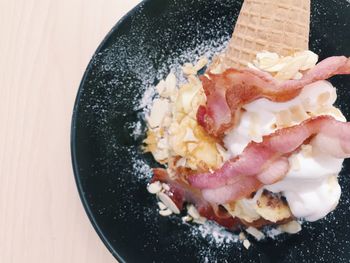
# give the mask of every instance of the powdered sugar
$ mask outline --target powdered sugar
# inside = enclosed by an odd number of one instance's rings
[[[264,232],[266,236],[272,239],[274,239],[278,236],[282,234],[283,233],[279,230],[275,228],[266,228]]]
[[[143,129],[141,121],[139,121],[131,123],[130,127],[132,130],[132,134],[135,140],[136,140],[142,136],[144,132],[144,127]]]
[[[148,109],[156,95],[156,91],[154,86],[150,86],[150,87],[146,89],[143,96],[139,102],[135,109],[136,110],[147,108]]]
[[[226,230],[215,223],[208,221],[203,224],[198,226],[194,226],[191,233],[195,235],[199,235],[207,240],[211,243],[217,245],[221,245],[233,243],[238,241],[239,240],[238,236],[233,233]]]
[[[146,180],[150,180],[153,174],[151,167],[143,160],[135,158],[132,159],[133,165],[134,176],[137,176],[137,179],[140,180],[144,181]],[[146,188],[146,185],[145,186]]]

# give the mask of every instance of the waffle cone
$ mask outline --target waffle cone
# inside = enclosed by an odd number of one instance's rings
[[[254,60],[258,52],[265,51],[275,52],[282,56],[286,56],[294,53],[298,51],[308,50],[310,23],[310,0],[244,0],[234,31],[233,35],[225,52],[214,60],[214,64],[221,64],[221,69],[246,67],[248,63]]]

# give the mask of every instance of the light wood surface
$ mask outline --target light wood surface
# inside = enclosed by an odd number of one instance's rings
[[[72,172],[70,154],[70,124],[73,105],[78,86],[90,58],[102,39],[123,14],[137,4],[140,0],[0,0],[0,138],[0,262],[32,262],[41,263],[96,262],[101,263],[116,262],[95,233],[84,211],[77,192]]]

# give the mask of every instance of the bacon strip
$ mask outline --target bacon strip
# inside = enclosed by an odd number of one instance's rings
[[[263,184],[267,185],[272,184],[282,179],[287,173],[289,169],[287,157],[294,152],[306,141],[316,135],[312,142],[317,148],[321,150],[325,148],[328,154],[337,158],[345,158],[350,157],[350,123],[340,122],[329,116],[320,116],[309,119],[298,125],[292,127],[281,129],[270,135],[264,137],[262,143],[251,142],[245,149],[241,155],[228,161],[218,170],[212,173],[207,173],[195,175],[188,178],[189,183],[196,188],[202,189],[203,196],[207,201],[220,204],[239,199],[247,196],[251,193],[259,189]]]
[[[208,73],[201,77],[202,84],[207,97],[207,101],[206,106],[201,106],[197,113],[197,120],[199,124],[205,128],[208,133],[216,137],[222,136],[224,132],[235,126],[239,118],[238,114],[242,106],[255,100],[261,98],[265,98],[275,102],[284,102],[293,99],[300,93],[302,88],[317,81],[327,79],[335,75],[342,74],[350,74],[350,60],[342,55],[338,57],[330,57],[317,64],[314,68],[310,70],[299,80],[292,80],[281,82],[274,79],[270,74],[252,69],[238,70],[230,69],[221,74],[214,74]]]
[[[216,204],[211,204],[203,198],[201,191],[192,187],[181,177],[176,178],[175,180],[170,178],[166,170],[164,169],[153,169],[153,173],[154,175],[150,183],[157,181],[169,184],[170,189],[165,192],[172,200],[181,211],[186,201],[187,202],[192,203],[196,208],[201,216],[205,217],[209,220],[212,220],[225,227],[231,229],[238,227],[242,223],[237,219],[232,217],[227,211],[222,211]]]

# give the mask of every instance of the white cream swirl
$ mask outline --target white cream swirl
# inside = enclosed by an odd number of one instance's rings
[[[260,99],[244,106],[244,110],[239,125],[227,134],[224,139],[225,145],[230,155],[229,158],[239,155],[244,149],[250,141],[262,142],[262,136],[270,134],[280,128],[296,125],[313,116],[326,115],[330,115],[340,121],[347,121],[338,109],[333,106],[337,97],[335,88],[328,81],[319,81],[304,88],[298,97],[284,103],[278,103],[270,101],[266,99]],[[291,168],[285,178],[281,181],[273,185],[265,186],[265,189],[275,193],[282,193],[286,198],[293,215],[299,218],[303,218],[309,221],[314,221],[323,218],[337,206],[341,192],[337,177],[342,167],[343,159],[336,159],[319,150],[315,147],[308,145],[290,157]]]

